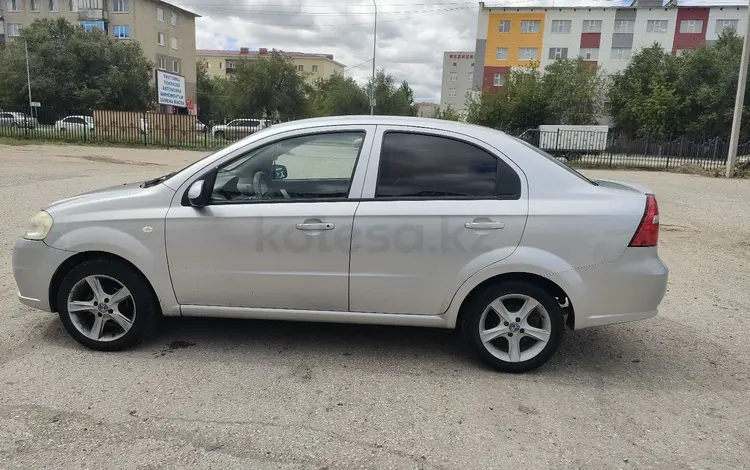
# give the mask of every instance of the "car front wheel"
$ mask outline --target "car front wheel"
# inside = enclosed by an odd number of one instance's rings
[[[104,351],[115,351],[131,347],[152,333],[159,317],[158,304],[150,287],[144,279],[130,267],[118,261],[106,259],[95,259],[83,263],[72,269],[62,281],[57,297],[57,304],[60,318],[65,328],[74,339],[88,348]]]
[[[214,137],[220,139],[224,139],[225,137],[225,133],[222,131],[217,131],[216,133],[215,131]]]
[[[470,304],[463,317],[463,330],[465,338],[484,362],[499,371],[517,373],[527,372],[541,366],[551,358],[561,342],[565,326],[564,316],[561,307],[555,298],[543,289],[533,284],[519,281],[501,282],[487,289]]]

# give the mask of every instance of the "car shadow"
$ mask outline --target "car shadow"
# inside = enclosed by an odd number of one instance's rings
[[[443,375],[450,374],[469,379],[493,373],[466,347],[458,331],[427,328],[252,320],[193,318],[165,318],[156,336],[134,349],[121,354],[138,356],[147,355],[159,360],[178,361],[187,358],[193,361],[216,361],[230,365],[234,363],[241,367],[249,363],[288,365],[315,364],[328,367],[360,369],[389,374]],[[687,381],[696,387],[721,387],[735,389],[743,385],[736,378],[739,365],[717,359],[723,354],[711,343],[696,343],[693,331],[680,331],[673,323],[658,319],[628,325],[596,328],[566,333],[557,354],[544,366],[520,378],[565,386],[600,388],[604,386],[639,389],[643,388],[670,389],[677,383]],[[57,318],[51,318],[41,334],[45,340],[60,347],[83,350],[64,330]],[[690,347],[675,348],[673,344],[665,344],[664,338],[679,345],[694,343]]]

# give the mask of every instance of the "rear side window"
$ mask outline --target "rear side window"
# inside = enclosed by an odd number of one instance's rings
[[[598,187],[598,183],[595,182],[589,179],[574,169],[570,167],[562,162],[557,158],[544,151],[525,141],[516,137],[510,136],[511,138],[515,140],[554,163],[558,166],[564,169],[570,173],[587,182]]]
[[[468,198],[483,199],[501,197],[506,199],[520,197],[520,180],[513,170],[495,156],[471,144],[450,138],[432,135],[400,132],[386,132],[383,142],[375,198]]]

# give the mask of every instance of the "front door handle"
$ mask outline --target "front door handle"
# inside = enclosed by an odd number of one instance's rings
[[[506,225],[502,222],[482,221],[480,222],[469,222],[465,223],[465,228],[475,230],[492,230],[503,229]]]
[[[310,231],[331,230],[335,228],[335,224],[328,222],[317,222],[313,223],[304,223],[296,224],[297,230]]]

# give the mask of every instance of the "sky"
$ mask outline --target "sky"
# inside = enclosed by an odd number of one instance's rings
[[[347,67],[346,74],[363,83],[372,73],[374,10],[372,0],[237,0],[230,2],[223,0],[171,0],[176,4],[203,16],[196,20],[197,48],[202,49],[239,49],[240,47],[278,49],[290,51],[333,54],[335,59]],[[378,9],[376,67],[384,69],[399,81],[406,80],[413,89],[416,101],[439,102],[443,51],[473,51],[475,43],[478,11],[478,2],[473,0],[377,0]],[[555,0],[554,6],[606,6],[629,5],[631,0]],[[552,0],[504,0],[502,6],[553,5]],[[717,0],[685,0],[695,4],[718,4]],[[497,2],[486,1],[488,6]]]

